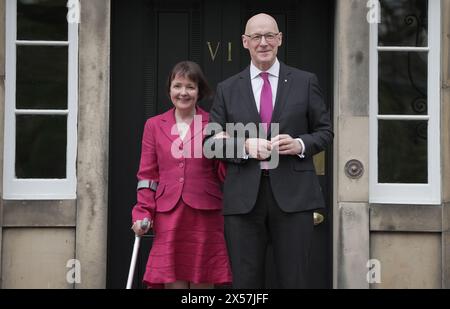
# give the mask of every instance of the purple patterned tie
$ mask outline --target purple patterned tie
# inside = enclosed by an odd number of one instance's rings
[[[264,82],[261,92],[260,101],[260,115],[263,126],[267,134],[271,121],[273,109],[272,96],[272,91],[268,76],[269,76],[269,73],[265,72],[261,72],[260,75]]]
[[[270,83],[268,77],[269,74],[266,72],[261,72],[260,75],[264,82],[261,92],[260,103],[260,115],[264,130],[267,134],[271,122],[273,109],[272,96],[272,91]],[[268,162],[262,161],[260,166],[262,170],[266,170],[270,168]]]

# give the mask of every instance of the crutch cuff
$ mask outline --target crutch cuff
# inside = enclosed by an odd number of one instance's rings
[[[145,189],[149,189],[156,192],[158,184],[158,182],[151,180],[140,180],[137,185],[137,190]]]

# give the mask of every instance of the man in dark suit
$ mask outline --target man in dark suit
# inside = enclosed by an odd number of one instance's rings
[[[224,189],[225,234],[232,265],[233,288],[265,288],[265,261],[267,245],[270,240],[273,244],[275,267],[279,284],[283,288],[304,288],[308,286],[306,280],[313,225],[313,210],[325,207],[321,189],[313,166],[313,155],[323,151],[332,142],[333,134],[329,116],[315,75],[288,66],[278,61],[277,52],[282,43],[282,35],[274,18],[265,14],[257,14],[250,19],[242,36],[243,46],[250,51],[251,64],[243,71],[219,84],[210,114],[210,124],[214,123],[225,132],[213,131],[209,140],[212,149],[228,155],[225,159],[229,164]],[[258,134],[229,132],[225,126],[230,123],[247,125],[252,123],[261,125]],[[267,162],[275,152],[279,156],[275,168]],[[233,157],[229,157],[229,148],[233,148]],[[274,127],[280,131],[274,134]]]

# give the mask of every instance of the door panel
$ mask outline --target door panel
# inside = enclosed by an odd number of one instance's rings
[[[136,173],[139,166],[141,137],[145,120],[172,107],[166,89],[167,76],[174,63],[187,59],[199,62],[213,90],[219,82],[237,73],[250,63],[249,52],[242,47],[241,35],[249,17],[260,12],[266,12],[275,17],[283,34],[283,43],[278,55],[280,60],[298,68],[316,73],[324,91],[327,103],[332,113],[332,98],[333,16],[334,8],[331,1],[285,0],[250,1],[190,0],[172,0],[168,1],[134,0],[126,1],[112,0],[111,92],[109,174],[108,262],[107,269],[107,286],[111,288],[123,288],[126,282],[134,237],[131,231],[131,209],[136,201]],[[323,172],[319,177],[326,201],[329,207],[324,211],[325,221],[316,227],[312,246],[311,287],[320,288],[330,288],[332,279],[332,237],[331,233],[332,153],[330,148],[325,155]],[[142,241],[135,279],[135,287],[143,287],[140,283],[153,237],[149,236]],[[278,287],[273,268],[272,254],[269,249],[267,267],[268,276],[267,287]],[[199,104],[208,111],[213,101],[205,100]]]

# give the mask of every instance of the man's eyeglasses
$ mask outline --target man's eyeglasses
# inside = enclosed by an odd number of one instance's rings
[[[250,38],[251,41],[255,43],[260,43],[262,39],[263,36],[267,42],[270,43],[274,42],[277,37],[280,33],[280,32],[278,33],[273,33],[259,34],[255,34],[249,35],[245,34],[246,37]]]

